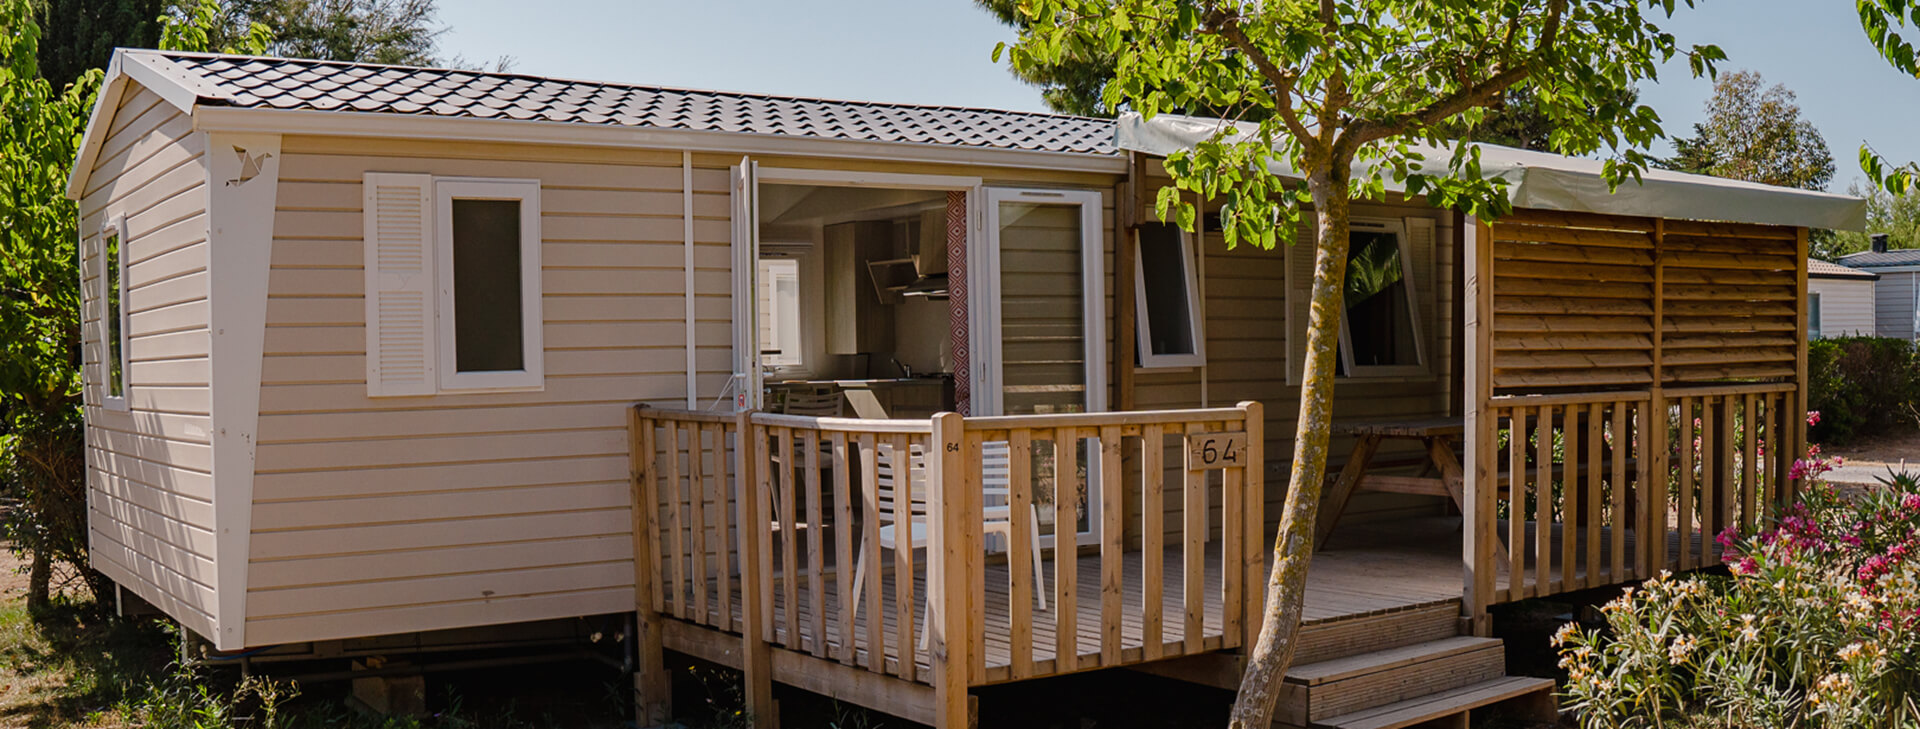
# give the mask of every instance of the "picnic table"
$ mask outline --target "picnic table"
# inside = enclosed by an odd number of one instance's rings
[[[1431,418],[1411,420],[1359,422],[1335,425],[1336,430],[1355,437],[1354,446],[1345,465],[1323,497],[1315,538],[1315,550],[1324,547],[1353,493],[1376,492],[1444,496],[1464,510],[1463,471],[1456,447],[1464,435],[1464,424],[1461,418]],[[1426,463],[1422,475],[1403,476],[1369,473],[1373,458],[1387,440],[1415,440],[1423,443]]]

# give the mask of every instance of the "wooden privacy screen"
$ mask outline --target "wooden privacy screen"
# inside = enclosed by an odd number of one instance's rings
[[[1492,385],[1496,392],[1537,392],[1547,388],[1648,387],[1659,377],[1662,385],[1793,377],[1795,370],[1798,231],[1786,227],[1662,220],[1519,209],[1491,226],[1493,266]]]

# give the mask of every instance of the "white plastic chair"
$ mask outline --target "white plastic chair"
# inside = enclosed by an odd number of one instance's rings
[[[1009,480],[1010,451],[1006,441],[990,441],[982,445],[983,534],[999,534],[1010,543],[1013,528]],[[895,514],[898,493],[892,446],[883,444],[877,447],[876,488],[879,544],[882,550],[897,550],[900,545]],[[926,549],[930,539],[925,453],[920,445],[911,446],[909,477],[910,549]],[[1047,610],[1045,581],[1040,546],[1038,506],[1030,504],[1031,556],[1035,587],[1033,591],[1040,610]],[[857,558],[852,595],[860,595],[867,567],[864,547]],[[929,563],[929,585],[937,578],[936,563]],[[920,648],[928,646],[928,631],[922,630]],[[856,600],[852,617],[857,616],[860,602]],[[929,589],[928,615],[932,615],[931,594]]]

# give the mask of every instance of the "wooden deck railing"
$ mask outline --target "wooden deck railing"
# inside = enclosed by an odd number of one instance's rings
[[[635,509],[636,595],[643,622],[663,615],[742,636],[750,707],[770,707],[768,650],[777,648],[935,688],[938,712],[965,711],[964,692],[971,686],[1237,647],[1257,633],[1265,576],[1260,405],[1247,402],[1236,408],[1099,414],[876,420],[807,417],[748,412],[727,415],[635,407],[631,419]],[[1096,545],[1080,545],[1081,495],[1101,501]],[[1052,503],[1054,526],[1036,542],[1038,503]],[[1037,557],[1052,585],[1034,584],[1032,564]],[[988,542],[987,512],[1005,522]],[[886,500],[888,485],[904,498]]]
[[[1482,611],[1486,605],[1644,579],[1664,569],[1693,569],[1721,563],[1716,536],[1729,525],[1755,526],[1784,495],[1799,431],[1793,383],[1743,383],[1664,390],[1502,396],[1490,398],[1480,420],[1468,527],[1478,537],[1467,540],[1472,577],[1467,592],[1470,607]]]

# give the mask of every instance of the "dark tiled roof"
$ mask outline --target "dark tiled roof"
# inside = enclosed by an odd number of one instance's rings
[[[1114,123],[1106,119],[987,109],[845,101],[565,80],[523,75],[273,58],[148,52],[163,59],[158,66],[201,94],[204,102],[238,107],[526,120],[614,126],[743,133],[1086,154],[1115,155]]]
[[[1808,259],[1808,275],[1815,278],[1842,279],[1857,279],[1872,280],[1880,278],[1877,274],[1818,259]]]
[[[1898,249],[1882,253],[1866,252],[1851,254],[1839,257],[1838,262],[1852,268],[1871,268],[1920,265],[1920,249]]]

